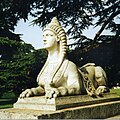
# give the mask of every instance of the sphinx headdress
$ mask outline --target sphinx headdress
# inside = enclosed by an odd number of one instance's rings
[[[58,37],[60,41],[60,48],[61,56],[63,59],[66,55],[67,45],[67,39],[66,34],[60,23],[57,19],[58,18],[54,17],[53,18],[49,24],[45,27],[44,32],[46,30],[50,30],[55,33]]]

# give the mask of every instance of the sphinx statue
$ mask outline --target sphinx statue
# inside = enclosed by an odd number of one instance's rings
[[[108,92],[109,90],[107,87],[107,79],[105,71],[99,66],[95,66],[95,64],[93,63],[88,63],[80,68],[77,67],[74,63],[70,61],[66,58],[67,44],[67,39],[66,34],[64,30],[59,22],[56,17],[54,17],[51,22],[47,25],[43,31],[43,39],[44,47],[48,52],[48,56],[45,64],[42,69],[38,75],[37,79],[38,87],[29,89],[27,89],[21,93],[19,97],[21,98],[33,96],[40,96],[45,95],[46,98],[55,98],[61,96],[87,94],[91,96],[100,95],[105,92]]]

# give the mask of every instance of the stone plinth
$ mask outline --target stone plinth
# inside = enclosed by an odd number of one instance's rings
[[[50,99],[46,99],[44,96],[36,97],[31,97],[22,99],[18,99],[18,101],[14,104],[14,108],[27,109],[43,110],[53,111],[60,110],[60,109],[74,107],[79,106],[88,105],[96,103],[102,103],[111,101],[116,100],[120,99],[118,98],[120,97],[115,95],[117,94],[112,93],[114,94],[112,94],[107,93],[100,97],[94,98],[93,98],[87,95],[70,96],[62,97],[54,98]]]
[[[94,98],[92,98],[86,95],[78,96],[74,96],[62,97],[54,99],[48,100],[48,101],[43,97],[33,97],[24,99],[24,101],[18,100],[13,106],[17,108],[3,109],[1,109],[0,112],[0,119],[98,119],[102,119],[114,116],[120,114],[120,97],[119,97],[114,94],[105,94],[104,97]],[[39,107],[40,102],[43,103],[45,103],[51,106],[55,106],[51,109],[50,110],[49,106],[46,105],[46,109],[44,108],[44,110],[37,110],[37,105],[39,109],[43,107]],[[28,102],[28,106],[30,106],[26,109],[27,108],[22,108],[23,104],[25,103]],[[30,105],[30,103],[33,104],[33,109]],[[60,109],[55,111],[53,108]],[[36,106],[34,106],[35,104],[36,102]],[[34,99],[34,101],[31,100]],[[19,108],[16,107],[20,106],[19,107]],[[44,106],[44,104],[42,105]],[[40,99],[37,99],[38,98]]]

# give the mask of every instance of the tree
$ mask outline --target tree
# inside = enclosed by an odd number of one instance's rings
[[[27,20],[29,15],[35,17],[35,20],[32,22],[43,27],[50,21],[52,17],[57,16],[57,17],[64,27],[68,27],[68,34],[70,34],[73,38],[74,39],[80,38],[83,31],[83,30],[87,29],[90,25],[99,26],[101,26],[99,31],[96,34],[94,38],[95,42],[97,40],[104,29],[111,29],[112,32],[117,32],[118,35],[119,31],[117,31],[118,26],[117,23],[115,23],[114,19],[118,17],[119,20],[120,8],[119,6],[120,2],[119,0],[25,0],[27,1],[21,0],[16,1],[14,0],[4,0],[0,2],[0,17],[1,15],[0,22],[0,31],[5,30],[10,30],[14,31],[15,27],[20,19],[24,19],[25,22]]]
[[[23,62],[25,61],[20,59],[20,55],[23,55],[23,59],[27,51],[31,52],[29,50],[33,49],[31,46],[24,43],[24,46],[21,42],[23,41],[20,39],[20,35],[14,34],[13,32],[18,21],[21,19],[27,20],[29,10],[29,6],[25,0],[26,5],[25,3],[24,5],[22,0],[17,1],[13,0],[3,0],[1,1],[0,2],[0,37],[6,37],[4,38],[0,38],[0,76],[0,92],[2,96],[2,93],[8,90],[11,90],[17,93],[18,92],[19,92],[22,87],[21,85],[19,88],[18,84],[22,84],[23,82],[23,78],[25,79],[27,77],[25,73],[25,72],[29,71],[27,69],[28,66],[24,66],[26,63]],[[16,61],[15,63],[15,59],[18,60],[22,60],[20,61]],[[18,89],[18,91],[15,90],[16,86]],[[25,44],[27,49],[25,51]],[[21,72],[20,70],[21,67]],[[20,79],[21,81],[18,80]],[[25,82],[23,85],[24,86]],[[17,42],[18,41],[20,42]],[[22,62],[24,63],[21,63]]]
[[[46,55],[42,56],[44,54],[43,50],[39,50],[39,52],[36,50],[29,44],[24,43],[20,38],[20,37],[19,33],[18,35],[14,33],[13,32],[17,23],[20,19],[24,19],[25,22],[27,20],[31,10],[32,10],[32,3],[35,1],[29,0],[26,1],[22,0],[17,0],[19,1],[11,0],[2,0],[4,1],[0,1],[0,38],[0,64],[0,92],[1,96],[4,92],[8,91],[12,91],[16,93],[17,94],[19,94],[23,88],[30,87],[36,84],[35,80],[38,73],[42,66],[45,59],[42,60],[40,59],[46,57],[44,56]]]
[[[77,47],[69,52],[68,58],[79,66],[79,67],[87,63],[95,63],[95,64],[100,66],[103,67],[107,74],[108,79],[108,83],[109,87],[114,87],[112,86],[117,84],[115,83],[119,83],[120,79],[120,55],[119,57],[120,49],[120,37],[119,37],[115,39],[115,36],[113,35],[101,35],[98,40],[98,43],[91,44],[90,40],[87,38],[86,37],[87,44],[84,44],[82,47],[80,42],[78,45],[77,42],[75,44],[71,44]],[[88,40],[90,41],[87,41]]]
[[[17,23],[20,19],[24,19],[25,22],[28,18],[28,14],[30,14],[30,12],[32,9],[33,0],[25,0],[27,1],[21,0],[16,1],[14,0],[3,0],[1,1],[0,2],[0,17],[1,15],[0,20],[0,28],[4,30],[10,30],[14,31],[15,27],[17,24]]]
[[[36,50],[29,44],[23,43],[25,42],[20,42],[13,40],[9,40],[5,38],[0,38],[0,48],[2,48],[0,51],[0,72],[0,91],[1,95],[5,92],[9,91],[13,92],[17,95],[19,95],[22,91],[22,89],[29,88],[35,86],[36,86],[37,82],[36,83],[36,78],[45,61],[46,56],[46,52],[43,50]],[[7,49],[5,52],[4,50],[7,48]]]
[[[67,31],[73,38],[74,39],[80,38],[83,31],[83,30],[87,29],[90,25],[99,26],[101,26],[99,31],[96,34],[94,38],[95,42],[97,40],[104,29],[111,29],[112,32],[117,32],[118,34],[117,28],[116,30],[117,25],[114,20],[117,16],[119,20],[120,8],[119,6],[120,2],[119,0],[105,0],[107,1],[101,0],[56,0],[47,0],[49,1],[44,1],[36,2],[35,8],[38,10],[34,13],[33,14],[34,17],[38,17],[33,22],[37,23],[42,26],[43,26],[48,23],[53,16],[57,16],[58,19],[62,22],[65,27],[69,27],[68,31]],[[94,22],[96,18],[96,22],[94,24]],[[119,33],[120,35],[120,32]]]

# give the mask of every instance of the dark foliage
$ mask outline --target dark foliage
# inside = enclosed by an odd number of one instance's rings
[[[45,61],[46,56],[46,52],[43,50],[34,50],[34,48],[29,44],[27,44],[23,42],[18,42],[14,40],[9,40],[5,38],[0,38],[0,64],[0,92],[1,94],[8,91],[14,92],[17,96],[22,90],[22,89],[29,88],[37,85],[36,78]]]
[[[69,51],[69,53],[68,58],[75,63],[80,67],[85,64],[88,63],[94,63],[99,66],[103,67],[107,74],[108,78],[108,83],[109,87],[111,87],[117,83],[119,83],[120,81],[120,55],[119,57],[120,49],[120,37],[116,38],[115,36],[104,36],[104,35],[99,38],[98,43],[90,44],[86,46],[78,47],[77,48],[78,44],[77,44],[75,49]]]

